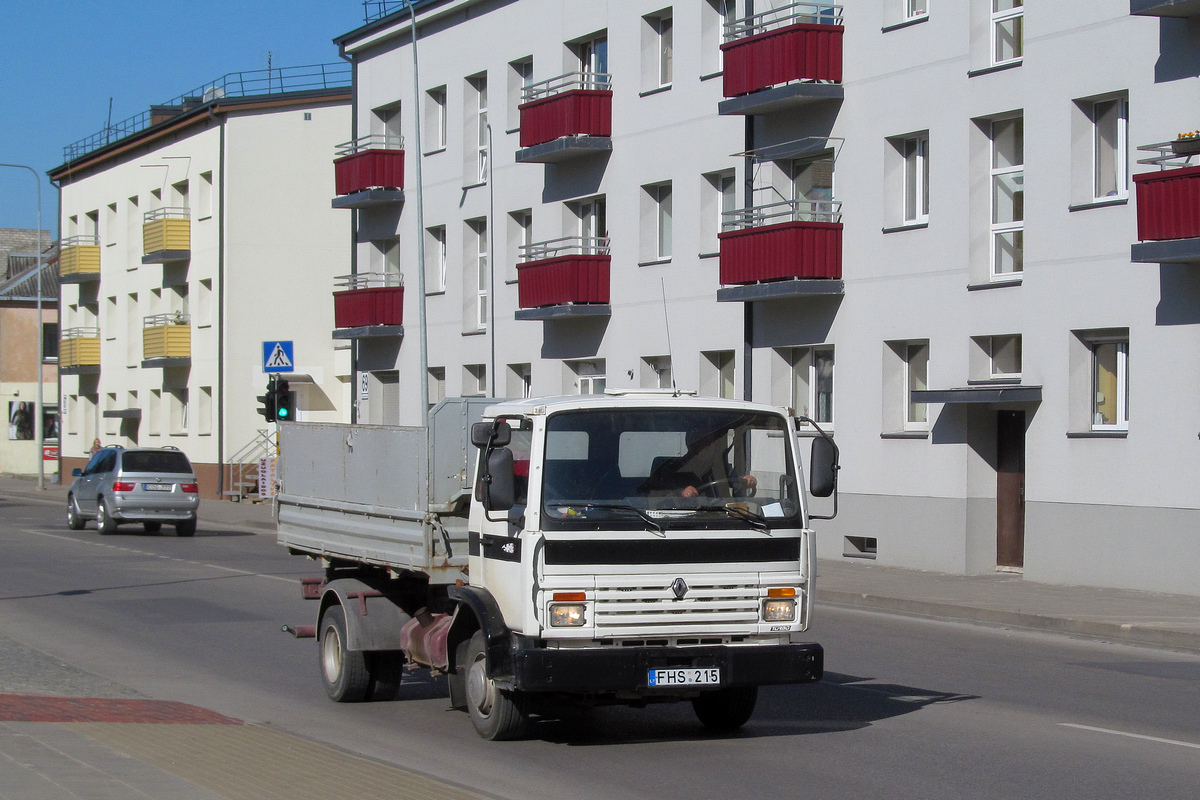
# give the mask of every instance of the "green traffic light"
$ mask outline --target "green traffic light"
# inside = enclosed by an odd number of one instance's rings
[[[286,418],[289,414],[289,410],[286,407],[277,409],[277,416],[280,418]]]

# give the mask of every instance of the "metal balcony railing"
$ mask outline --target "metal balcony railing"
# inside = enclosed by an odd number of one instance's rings
[[[64,147],[64,161],[69,162],[143,130],[160,121],[165,109],[187,110],[224,97],[240,97],[337,88],[351,88],[352,66],[346,62],[333,63],[230,73],[130,118],[109,125],[99,132]]]
[[[726,43],[746,38],[800,23],[842,25],[842,6],[822,3],[798,2],[789,5],[758,13],[724,24],[724,39]]]
[[[1157,155],[1137,160],[1137,164],[1156,165],[1163,170],[1196,165],[1200,162],[1194,160],[1200,153],[1200,138],[1194,139],[1195,152],[1177,152],[1180,142],[1167,142],[1144,145],[1137,147],[1139,151],[1155,153]],[[1189,140],[1184,140],[1185,148],[1188,149]]]
[[[400,151],[404,150],[404,141],[402,136],[398,134],[371,134],[336,146],[336,155],[340,157],[353,155],[370,150],[379,150]]]
[[[172,312],[168,313],[144,316],[143,320],[143,328],[149,328],[172,326],[185,326],[190,325],[190,315],[180,312]]]
[[[145,212],[143,216],[143,222],[146,224],[163,219],[190,219],[190,210],[186,207],[164,207],[157,209]]]
[[[573,90],[611,90],[611,75],[606,73],[582,72],[571,72],[525,86],[522,90],[522,102],[528,102],[549,97]]]
[[[355,290],[372,288],[403,287],[403,277],[402,273],[382,272],[367,272],[335,277],[336,285],[339,289],[348,290]]]
[[[841,201],[819,201],[793,200],[725,212],[722,215],[722,231],[728,231],[759,227],[788,222],[805,222],[836,223],[841,221]]]
[[[99,239],[98,235],[77,235],[62,239],[59,247],[64,248],[80,246],[99,246]]]
[[[606,237],[569,236],[526,245],[518,246],[518,256],[521,263],[525,263],[572,255],[609,255],[610,239]]]
[[[75,327],[64,329],[61,334],[61,340],[67,340],[89,338],[97,338],[101,335],[98,327]]]

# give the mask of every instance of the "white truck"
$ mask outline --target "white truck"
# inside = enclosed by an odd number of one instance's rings
[[[280,426],[279,492],[274,503],[279,542],[291,552],[319,560],[325,575],[304,580],[304,597],[317,600],[316,625],[283,629],[319,641],[319,673],[329,696],[339,702],[394,698],[405,668],[427,668],[447,674],[451,705],[466,709],[480,736],[498,740],[524,736],[532,714],[558,704],[635,704],[690,700],[701,723],[715,729],[735,729],[751,718],[760,685],[814,682],[823,676],[823,648],[796,636],[808,628],[812,616],[815,550],[810,518],[831,518],[810,513],[808,495],[830,497],[836,514],[837,448],[814,423],[777,407],[670,392],[610,392],[600,395],[518,400],[448,399],[431,410],[429,428],[286,422]],[[799,433],[813,437],[807,496],[800,462]]]

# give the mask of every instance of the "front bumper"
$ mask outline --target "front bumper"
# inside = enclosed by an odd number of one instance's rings
[[[721,685],[687,687],[691,691],[740,686],[807,683],[819,681],[823,673],[823,648],[818,643],[794,643],[779,645],[729,645],[669,648],[653,647],[568,649],[518,649],[512,653],[512,688],[528,692],[622,693],[633,692],[647,696],[678,694],[681,687],[666,689],[648,686],[649,670],[678,667],[717,667],[721,669]]]

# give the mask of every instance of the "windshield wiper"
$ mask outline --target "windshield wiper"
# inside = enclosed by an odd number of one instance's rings
[[[643,510],[631,505],[623,504],[606,504],[588,503],[583,507],[586,509],[590,508],[612,510],[623,510],[633,512],[641,518],[651,530],[663,536],[666,535],[663,525],[648,514]]]
[[[704,511],[720,511],[746,522],[756,529],[762,531],[769,533],[768,526],[766,518],[761,515],[736,506],[730,506],[723,505],[719,506],[702,506],[697,510]]]

